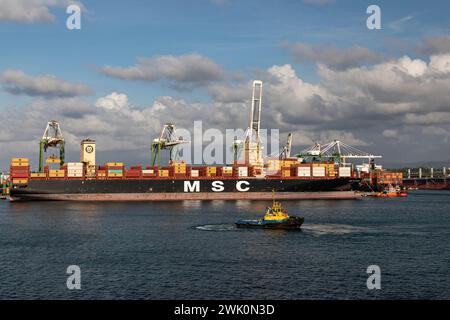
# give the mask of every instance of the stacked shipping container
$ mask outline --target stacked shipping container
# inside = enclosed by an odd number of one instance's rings
[[[79,162],[70,162],[63,166],[67,169],[67,177],[70,178],[82,178],[83,176],[83,172],[84,168],[83,163]]]
[[[25,158],[12,158],[10,165],[10,177],[12,184],[17,185],[26,184],[28,183],[30,166],[29,165],[29,159]]]
[[[124,168],[124,163],[118,162],[110,162],[105,165],[107,176],[109,178],[123,178]]]
[[[131,179],[154,178],[158,177],[162,178],[205,177],[258,177],[263,173],[269,177],[298,178],[333,178],[337,176],[342,177],[352,177],[352,172],[351,167],[338,167],[332,162],[301,163],[295,158],[283,159],[273,158],[268,160],[266,168],[248,166],[244,163],[236,162],[231,166],[218,167],[214,166],[202,166],[194,167],[188,166],[182,161],[172,161],[169,166],[158,169],[158,167],[150,166],[145,167],[145,169],[141,166],[133,166],[126,170],[123,162],[110,162],[105,164],[105,166],[88,166],[84,163],[80,162],[67,163],[59,169],[50,169],[46,165],[43,173],[31,173],[30,177],[34,179],[81,179],[86,178],[109,179]],[[14,158],[11,163],[12,178],[17,184],[21,183],[26,184],[29,176],[29,166],[28,159],[22,158]],[[397,173],[379,173],[376,177],[380,183],[391,183],[395,184],[401,180],[402,176]]]

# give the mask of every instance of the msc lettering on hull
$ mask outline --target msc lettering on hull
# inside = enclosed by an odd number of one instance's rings
[[[196,180],[197,181],[184,181],[184,192],[200,192],[200,181]],[[212,182],[211,183],[211,191],[216,192],[221,192],[225,191],[224,181],[217,180]],[[235,186],[237,191],[242,192],[246,192],[250,190],[250,183],[247,181],[241,180],[243,181],[237,181]]]

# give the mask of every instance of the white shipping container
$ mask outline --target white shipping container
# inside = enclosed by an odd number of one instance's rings
[[[197,170],[191,170],[191,177],[198,177],[199,175],[199,171]]]
[[[310,177],[311,175],[311,168],[309,167],[298,167],[297,176],[304,177]]]
[[[71,177],[83,177],[83,175],[81,174],[69,174],[66,176]]]
[[[342,177],[351,177],[351,168],[349,167],[339,167],[339,176]]]
[[[238,170],[238,176],[243,177],[247,177],[248,175],[248,168],[246,167],[239,167]]]
[[[325,175],[325,167],[313,167],[313,168],[312,172],[314,177],[324,177]]]
[[[154,174],[155,173],[153,169],[145,169],[141,171],[143,172],[141,173],[146,174]]]
[[[70,163],[66,163],[68,167],[83,167],[83,163],[79,162],[68,162]]]

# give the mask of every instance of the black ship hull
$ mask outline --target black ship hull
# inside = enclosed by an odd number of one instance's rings
[[[195,200],[237,200],[241,199],[258,200],[271,199],[275,190],[278,199],[327,199],[354,198],[355,194],[351,190],[355,180],[348,178],[324,179],[259,179],[255,178],[239,179],[210,179],[194,179],[139,179],[133,180],[129,179],[107,180],[30,180],[27,186],[16,186],[11,189],[11,200],[65,200],[88,201],[118,201]]]

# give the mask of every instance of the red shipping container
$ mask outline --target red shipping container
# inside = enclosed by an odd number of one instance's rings
[[[29,170],[30,168],[30,166],[11,166],[10,169],[11,171],[20,170]]]
[[[15,173],[18,174],[22,174],[29,173],[29,170],[11,170],[10,172],[11,174]]]

